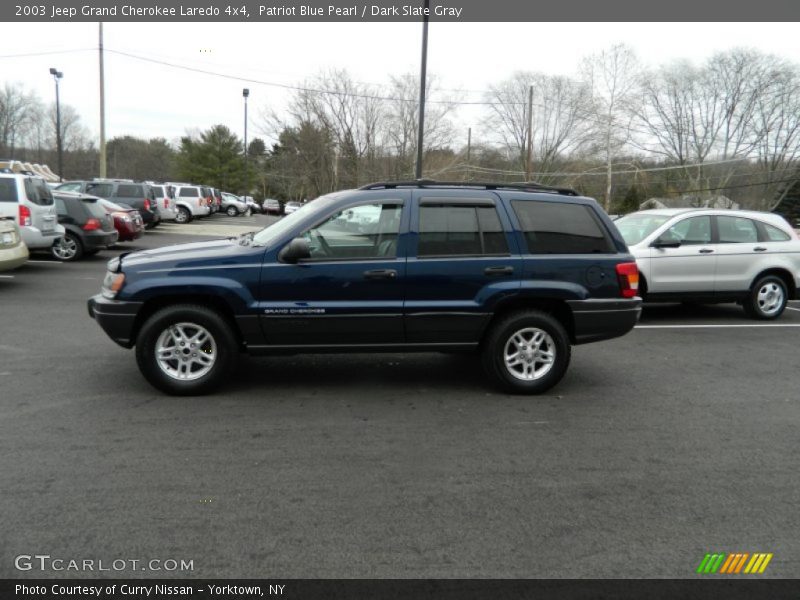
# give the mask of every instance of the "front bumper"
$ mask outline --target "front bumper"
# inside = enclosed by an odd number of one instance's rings
[[[137,315],[142,303],[136,302],[121,301],[105,298],[101,293],[89,299],[87,305],[89,316],[93,318],[113,341],[125,348],[132,348],[135,342],[134,335],[134,329]]]
[[[634,298],[573,300],[566,302],[572,310],[574,326],[573,344],[579,344],[604,340],[622,336],[629,332],[638,322],[641,312],[641,298]]]

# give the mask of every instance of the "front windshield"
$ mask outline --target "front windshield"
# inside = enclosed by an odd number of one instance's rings
[[[670,218],[670,216],[657,214],[639,213],[632,213],[613,222],[617,228],[628,246],[637,244],[647,237]]]
[[[288,214],[278,221],[255,234],[253,238],[253,244],[260,246],[270,246],[283,237],[286,233],[307,219],[313,221],[313,215],[325,211],[339,194],[331,194],[326,196],[322,196],[313,201],[307,203],[295,211]]]

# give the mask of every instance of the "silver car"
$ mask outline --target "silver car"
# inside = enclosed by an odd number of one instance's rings
[[[0,217],[12,218],[17,223],[21,237],[29,250],[49,250],[65,233],[64,227],[58,223],[52,191],[41,177],[18,174],[0,174]]]
[[[640,295],[648,301],[736,302],[741,304],[748,315],[757,319],[775,319],[783,313],[788,299],[797,299],[800,280],[800,239],[788,223],[777,214],[749,211],[694,209],[666,209],[641,211],[624,216],[614,222],[635,257],[641,274]]]

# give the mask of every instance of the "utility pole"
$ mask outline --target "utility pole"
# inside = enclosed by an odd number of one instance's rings
[[[50,74],[54,77],[56,93],[56,123],[57,145],[59,181],[63,181],[63,153],[61,133],[60,103],[59,82],[63,75],[63,73],[54,68],[49,69]]]
[[[105,126],[105,103],[104,80],[104,53],[103,30],[103,23],[99,22],[99,86],[100,108],[100,123],[99,176],[106,179],[107,173],[106,137]]]
[[[244,150],[245,172],[245,196],[249,195],[249,167],[248,158],[247,135],[247,125],[248,120],[247,111],[249,92],[249,88],[244,88],[242,92],[244,100]]]
[[[427,56],[429,10],[430,0],[424,0],[423,28],[420,83],[419,112],[418,126],[417,157],[415,175],[416,179],[422,179],[423,153],[426,88]]]
[[[472,127],[468,128],[468,134],[467,153],[467,162],[469,163],[471,159],[471,128]]]
[[[532,146],[532,111],[533,89],[532,84],[529,88],[529,94],[527,112],[528,110],[527,145],[526,159],[525,180],[526,182],[530,181],[531,177]]]

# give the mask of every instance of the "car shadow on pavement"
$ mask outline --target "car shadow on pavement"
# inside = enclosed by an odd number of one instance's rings
[[[755,323],[755,321],[747,316],[741,306],[733,303],[713,304],[683,303],[645,303],[643,307],[640,324],[656,324],[668,321],[680,321],[685,323],[717,321],[722,322],[730,321]]]
[[[483,389],[489,392],[495,391],[488,382],[477,355],[426,353],[422,354],[362,354],[336,355],[318,354],[314,355],[242,357],[232,381],[225,385],[230,390],[244,390],[268,384],[271,389],[290,390],[301,386],[311,389],[320,387],[341,391],[347,388],[361,391],[365,388],[391,388],[396,391],[414,391],[444,388],[453,391],[463,388],[473,392],[477,389]]]

